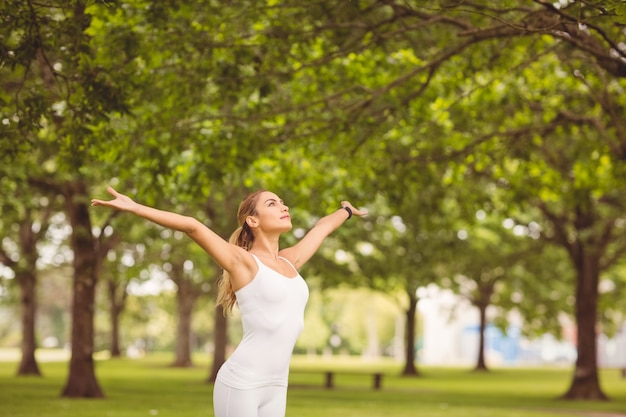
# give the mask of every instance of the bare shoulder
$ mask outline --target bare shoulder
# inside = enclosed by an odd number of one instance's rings
[[[235,291],[243,287],[252,281],[258,270],[258,266],[253,257],[250,253],[241,247],[235,246],[233,261],[227,270],[230,276],[231,283]]]
[[[290,248],[286,248],[279,251],[279,256],[280,256],[286,259],[298,270],[299,270],[302,265],[297,251],[294,247],[288,247]]]
[[[250,252],[241,247],[235,245],[229,244],[231,246],[232,254],[232,260],[226,269],[229,273],[233,274],[237,270],[245,269],[249,270],[256,269],[256,263]]]

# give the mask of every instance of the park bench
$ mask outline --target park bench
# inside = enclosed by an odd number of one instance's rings
[[[323,371],[304,370],[294,371],[295,374],[300,373],[308,373],[323,374],[324,378],[323,384],[324,388],[329,389],[333,389],[337,386],[335,377],[337,374],[346,375],[354,375],[366,377],[371,377],[371,388],[375,390],[379,390],[382,388],[383,372],[371,372],[349,371],[340,370],[342,371],[322,370]]]

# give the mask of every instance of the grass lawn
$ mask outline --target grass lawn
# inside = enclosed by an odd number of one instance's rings
[[[576,402],[559,400],[558,396],[564,393],[570,381],[571,369],[538,368],[534,369],[498,368],[486,373],[472,373],[468,369],[421,367],[421,377],[409,378],[399,376],[400,365],[392,362],[365,363],[359,359],[340,359],[327,360],[293,357],[288,399],[288,417],[515,417],[601,417],[626,416],[626,381],[617,370],[602,370],[601,385],[611,401],[603,402]],[[98,360],[96,373],[105,395],[105,399],[66,399],[59,396],[66,380],[68,366],[66,362],[39,360],[44,377],[15,377],[17,363],[13,360],[0,360],[0,417],[150,417],[212,417],[212,386],[205,382],[209,372],[208,357],[197,356],[195,368],[183,369],[169,368],[172,354],[157,354],[138,360],[130,359]],[[371,377],[353,373],[370,370],[385,372],[382,391],[371,390]],[[323,387],[325,369],[339,370],[335,378],[336,389],[328,390]]]

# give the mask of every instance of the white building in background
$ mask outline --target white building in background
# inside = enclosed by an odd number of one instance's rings
[[[439,366],[473,366],[477,363],[479,339],[479,311],[469,301],[447,290],[432,285],[421,290],[419,295],[418,310],[422,318],[422,329],[423,338],[417,359],[421,364]],[[489,324],[493,311],[487,310],[488,325],[485,334],[485,358],[488,366],[534,366],[546,364],[557,365],[561,364],[570,365],[576,361],[575,329],[566,332],[566,337],[559,340],[552,335],[547,334],[540,338],[531,340],[527,339],[520,334],[521,318],[511,315],[510,326],[506,334],[494,326]],[[598,362],[601,367],[626,368],[626,323],[615,337],[610,339],[603,335],[598,338]]]
[[[443,290],[433,285],[419,293],[418,311],[422,318],[422,339],[421,348],[418,353],[418,362],[429,365],[467,365],[472,362],[464,350],[463,335],[463,328],[478,323],[478,311],[470,303],[448,290]]]

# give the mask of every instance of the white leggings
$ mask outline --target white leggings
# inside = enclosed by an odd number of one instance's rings
[[[286,410],[287,387],[283,386],[270,386],[251,389],[237,389],[228,386],[219,381],[215,381],[213,396],[214,411],[215,417],[284,417]]]

